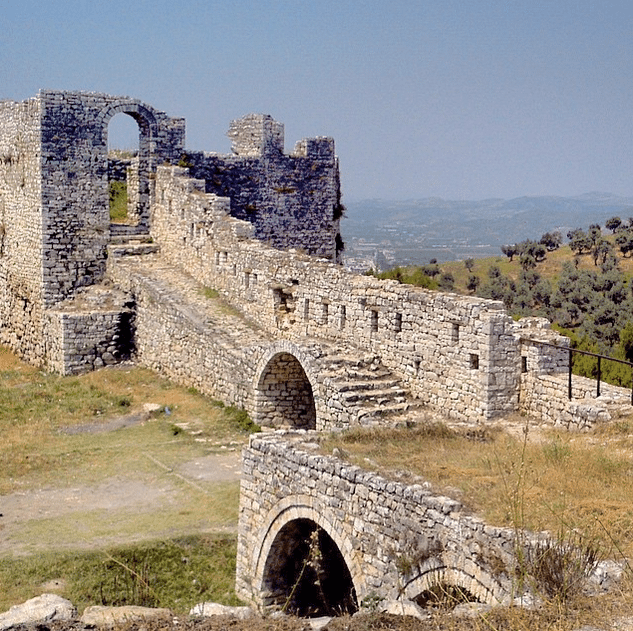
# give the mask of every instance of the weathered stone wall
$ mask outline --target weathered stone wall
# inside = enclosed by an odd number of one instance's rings
[[[330,138],[305,139],[297,143],[293,153],[289,155],[284,154],[284,127],[267,115],[249,115],[232,122],[228,135],[233,141],[233,156],[202,153],[188,153],[187,158],[192,176],[205,182],[205,192],[229,198],[231,215],[254,224],[254,237],[280,249],[297,248],[309,254],[335,261],[339,259],[341,252],[340,219],[342,212],[338,162],[334,152],[334,141]]]
[[[251,238],[253,226],[227,216],[228,199],[205,194],[205,182],[186,177],[186,170],[175,167],[161,167],[157,170],[155,203],[152,208],[152,233],[166,258],[204,284],[219,290],[228,301],[273,336],[294,340],[312,337],[328,342],[349,344],[380,357],[383,364],[398,375],[418,399],[460,419],[487,419],[518,409],[521,362],[520,338],[528,325],[514,323],[499,302],[436,292],[349,273],[337,265],[312,258],[295,251],[279,251]]]
[[[33,363],[41,363],[45,352],[42,310],[43,281],[42,277],[43,241],[41,214],[42,183],[41,178],[41,103],[39,97],[20,103],[5,101],[0,103],[0,342],[9,346]]]
[[[105,270],[106,248],[110,238],[109,217],[107,135],[109,120],[118,113],[125,113],[133,117],[139,125],[139,175],[145,207],[141,221],[147,222],[149,199],[149,175],[159,162],[178,159],[184,149],[184,120],[170,118],[135,99],[95,93],[41,91],[38,96],[41,104],[42,212],[44,274],[44,304],[52,305],[72,295],[79,288],[98,283],[102,278]]]
[[[367,596],[390,599],[414,599],[435,585],[459,586],[481,601],[491,603],[506,602],[511,598],[515,545],[514,533],[510,529],[494,528],[468,513],[458,501],[436,495],[419,484],[404,484],[361,469],[333,457],[318,455],[316,445],[309,443],[310,433],[296,438],[286,435],[255,435],[243,453],[238,540],[236,591],[240,598],[262,607],[283,605],[292,587],[292,577],[283,577],[284,561],[302,541],[295,541],[293,523],[311,522],[328,533],[340,552],[350,573],[358,604]]]

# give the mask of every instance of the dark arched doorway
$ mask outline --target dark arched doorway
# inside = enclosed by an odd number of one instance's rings
[[[332,538],[312,520],[303,518],[290,521],[278,533],[270,549],[264,570],[263,591],[269,595],[267,605],[272,605],[289,613],[305,617],[351,614],[358,610],[356,595],[350,573],[341,553]]]
[[[278,427],[290,426],[295,428],[310,429],[316,429],[316,410],[312,387],[300,362],[290,353],[281,352],[272,357],[261,374],[257,388],[257,409],[256,420],[260,425]]]

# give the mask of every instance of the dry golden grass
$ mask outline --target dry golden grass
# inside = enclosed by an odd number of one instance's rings
[[[186,422],[202,433],[197,437],[205,436],[220,444],[244,441],[244,436],[224,407],[207,397],[175,385],[148,370],[129,366],[104,369],[76,377],[63,377],[43,372],[22,362],[6,349],[0,348],[0,429],[2,433],[0,444],[0,494],[41,483],[54,474],[57,478],[71,472],[76,476],[89,471],[106,475],[129,465],[142,466],[138,458],[138,450],[131,447],[130,438],[138,434],[138,440],[145,445],[172,443],[179,423]],[[166,411],[158,415],[160,423],[155,425],[140,424],[129,429],[125,442],[115,431],[94,435],[90,431],[68,435],[68,431],[77,426],[96,427],[123,417],[142,416],[144,403],[154,403]],[[107,455],[117,453],[118,461]],[[174,445],[166,451],[177,449]]]
[[[576,529],[601,542],[605,549],[617,554],[616,548],[628,556],[633,555],[633,440],[630,434],[614,432],[611,436],[599,431],[581,435],[555,431],[541,432],[538,440],[524,440],[499,430],[475,431],[453,430],[439,423],[398,430],[375,429],[350,432],[330,437],[324,441],[323,448],[328,451],[337,446],[357,465],[390,473],[408,471],[430,482],[435,491],[459,498],[468,507],[494,525],[543,530],[558,533]]]

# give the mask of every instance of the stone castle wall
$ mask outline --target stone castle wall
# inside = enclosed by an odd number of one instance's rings
[[[66,373],[99,367],[129,356],[138,341],[139,355],[184,383],[203,384],[206,392],[256,411],[267,422],[280,417],[278,408],[294,389],[282,389],[284,362],[271,356],[272,371],[258,376],[257,360],[276,344],[288,342],[287,372],[305,390],[301,396],[306,419],[316,415],[321,427],[346,426],[360,418],[362,410],[346,411],[354,398],[342,393],[350,384],[332,384],[336,354],[356,355],[369,375],[372,364],[396,376],[390,391],[404,386],[415,399],[462,420],[486,420],[520,409],[549,418],[580,413],[554,393],[555,404],[544,411],[541,393],[555,391],[545,381],[566,363],[552,348],[526,345],[526,339],[565,340],[534,320],[511,321],[500,302],[440,293],[348,273],[336,264],[341,251],[339,224],[342,211],[338,166],[331,137],[300,140],[292,154],[284,154],[283,126],[266,115],[250,115],[232,123],[233,156],[184,152],[184,123],[134,99],[95,93],[43,91],[24,103],[0,102],[0,340],[30,361]],[[173,340],[189,338],[204,346],[204,336],[222,336],[219,329],[200,329],[186,308],[165,323],[164,338],[154,336],[150,319],[160,313],[144,280],[131,285],[135,267],[116,268],[117,256],[106,254],[114,235],[150,232],[166,264],[219,291],[261,337],[248,346],[237,340],[212,373],[203,376]],[[128,175],[130,214],[137,226],[116,226],[109,223],[107,134],[109,120],[120,112],[133,117],[139,125],[139,150]],[[130,294],[99,302],[109,259],[110,277]],[[250,381],[236,389],[240,360],[251,352],[245,348],[259,348],[243,367]],[[184,161],[189,167],[159,166]],[[310,407],[310,386],[313,390],[315,410]],[[222,370],[231,376],[224,387],[223,383]],[[405,396],[391,393],[392,402]],[[312,371],[306,383],[302,371]]]
[[[169,160],[178,160],[184,149],[184,120],[170,118],[137,100],[101,94],[41,91],[38,98],[41,104],[42,199],[41,206],[43,228],[44,284],[44,304],[50,306],[73,295],[78,289],[98,283],[105,272],[106,248],[110,238],[107,139],[108,122],[118,113],[127,113],[139,123],[139,169],[145,209],[141,221],[147,221],[149,202],[149,176],[157,164]]]
[[[512,595],[515,546],[514,532],[510,529],[494,528],[468,513],[459,502],[433,493],[420,484],[404,484],[358,468],[331,456],[318,455],[309,434],[297,437],[286,435],[255,435],[243,453],[238,540],[236,592],[240,598],[264,608],[283,605],[292,587],[292,578],[287,578],[288,570],[280,565],[304,542],[296,540],[297,524],[310,522],[322,529],[333,539],[350,573],[358,604],[367,596],[388,599],[414,599],[434,586],[449,585],[460,587],[482,602],[493,603],[507,602]]]
[[[27,360],[35,363],[46,354],[42,315],[43,301],[43,227],[41,219],[41,199],[42,195],[41,102],[37,97],[21,103],[6,101],[0,103],[0,342],[16,350]]]
[[[157,172],[155,201],[152,211],[152,234],[161,247],[163,256],[204,284],[219,290],[226,299],[270,335],[293,340],[311,336],[328,342],[345,343],[379,356],[384,365],[397,373],[417,398],[460,419],[490,418],[518,409],[521,361],[519,337],[526,325],[515,325],[499,302],[440,293],[349,273],[335,264],[317,260],[295,251],[279,251],[253,239],[253,226],[228,216],[228,199],[205,194],[205,182],[187,177],[186,170],[175,167],[160,167]]]
[[[293,153],[289,155],[284,154],[284,126],[265,115],[250,115],[232,123],[228,134],[233,142],[233,156],[202,153],[187,153],[186,160],[190,165],[190,173],[194,178],[204,180],[206,192],[230,199],[230,215],[254,224],[254,237],[278,249],[299,248],[309,254],[335,261],[339,260],[341,252],[340,220],[342,213],[338,163],[332,138],[306,139],[298,142]]]

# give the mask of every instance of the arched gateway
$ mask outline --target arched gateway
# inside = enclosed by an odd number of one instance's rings
[[[253,413],[254,421],[262,426],[277,427],[290,427],[300,429],[320,429],[317,419],[322,419],[320,388],[316,375],[317,371],[313,369],[315,361],[305,350],[287,341],[281,341],[272,345],[260,361],[255,372],[254,391],[255,404]]]

